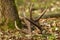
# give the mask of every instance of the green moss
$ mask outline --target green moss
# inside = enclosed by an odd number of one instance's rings
[[[9,21],[7,25],[8,25],[8,28],[13,29],[15,28],[14,22],[10,21]]]
[[[16,20],[16,22],[17,26],[21,29],[23,26],[21,22],[21,20]]]

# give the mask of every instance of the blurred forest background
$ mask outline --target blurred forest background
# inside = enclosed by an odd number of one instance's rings
[[[9,39],[14,40],[60,40],[60,0],[0,0],[0,40],[11,40]]]

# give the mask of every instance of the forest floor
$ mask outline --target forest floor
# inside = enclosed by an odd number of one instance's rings
[[[31,34],[32,39],[30,40],[60,40],[60,18],[49,18],[45,19],[42,19],[39,21],[41,25],[43,25],[42,29],[43,28],[42,34],[39,33],[41,32],[37,29],[36,29],[32,31],[32,36]],[[23,33],[22,32],[15,29],[16,30],[9,30],[3,31],[5,30],[0,29],[0,40],[29,40],[28,37],[29,39],[30,35]]]

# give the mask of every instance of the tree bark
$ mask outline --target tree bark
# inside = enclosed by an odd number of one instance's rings
[[[1,12],[5,19],[6,20],[4,25],[8,25],[9,22],[12,22],[14,25],[15,20],[18,26],[19,25],[21,27],[22,26],[21,21],[19,18],[18,12],[15,4],[15,0],[0,0],[1,5],[0,3],[0,5],[2,9]],[[20,25],[18,24],[20,23]]]

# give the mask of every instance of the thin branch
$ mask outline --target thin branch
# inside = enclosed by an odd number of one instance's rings
[[[38,27],[38,29],[42,31],[42,27],[41,29],[42,25],[39,25],[33,21],[27,18],[25,19],[29,21],[29,22],[37,27]]]
[[[42,15],[38,18],[35,20],[34,21],[36,22],[40,20],[45,13],[46,13],[47,9],[45,9],[42,13]]]

